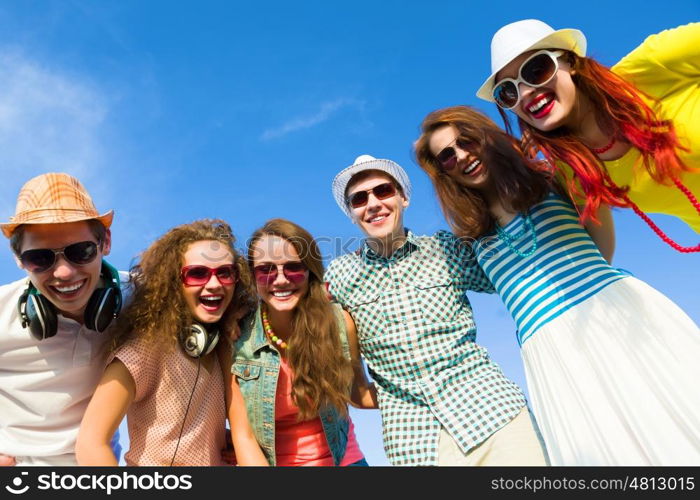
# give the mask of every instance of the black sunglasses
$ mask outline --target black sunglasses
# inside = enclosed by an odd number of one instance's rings
[[[69,245],[63,248],[57,249],[33,249],[23,252],[19,257],[22,264],[27,271],[34,273],[39,273],[44,272],[52,268],[55,264],[58,255],[63,255],[67,260],[73,264],[82,266],[91,263],[97,256],[98,243],[90,241],[84,241]]]
[[[349,195],[347,199],[349,205],[353,208],[358,208],[367,204],[369,199],[369,193],[373,193],[376,198],[381,200],[386,199],[396,194],[396,187],[393,183],[387,182],[378,185],[370,189],[357,191]]]

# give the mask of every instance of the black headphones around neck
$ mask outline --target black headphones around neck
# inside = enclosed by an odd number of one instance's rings
[[[194,358],[201,358],[212,352],[218,343],[219,339],[219,330],[214,326],[211,330],[205,326],[199,323],[194,323],[187,329],[182,332],[180,336],[180,343],[186,354]]]
[[[84,325],[89,329],[100,333],[105,331],[120,312],[122,304],[122,296],[118,271],[103,259],[100,277],[104,280],[105,286],[96,288],[92,294],[86,306],[84,314]],[[58,311],[52,302],[42,295],[30,281],[28,287],[19,298],[17,306],[23,328],[28,328],[36,339],[41,340],[53,337],[58,331]]]

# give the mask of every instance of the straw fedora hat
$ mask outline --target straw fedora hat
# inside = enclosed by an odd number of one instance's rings
[[[93,219],[98,219],[107,229],[111,225],[114,213],[112,210],[100,215],[86,189],[77,179],[65,173],[46,173],[29,180],[20,190],[17,200],[15,215],[10,218],[10,222],[0,224],[3,234],[9,239],[19,225],[29,224],[65,223]]]
[[[494,103],[492,92],[495,85],[495,75],[517,57],[527,51],[539,49],[561,49],[571,51],[582,57],[586,55],[587,42],[583,33],[576,29],[567,29],[555,30],[544,22],[533,19],[529,19],[512,23],[502,27],[494,34],[491,44],[491,74],[477,92],[477,97]]]
[[[384,172],[391,176],[399,185],[403,192],[405,199],[409,202],[411,194],[412,187],[408,176],[404,169],[396,163],[387,159],[377,159],[370,155],[362,155],[357,157],[352,165],[344,169],[335,176],[332,185],[332,190],[335,201],[341,209],[348,217],[352,218],[352,214],[347,204],[345,193],[348,184],[353,177],[362,171],[371,170],[376,170]]]

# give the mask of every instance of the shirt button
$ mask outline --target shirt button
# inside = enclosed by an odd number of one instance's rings
[[[243,373],[244,377],[246,377],[250,376],[250,370],[247,368],[246,368]]]

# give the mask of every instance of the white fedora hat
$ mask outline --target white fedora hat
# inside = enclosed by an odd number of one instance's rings
[[[494,34],[491,44],[491,74],[477,92],[477,97],[494,103],[492,92],[495,85],[495,75],[514,59],[524,52],[539,49],[562,49],[571,51],[580,56],[585,56],[587,44],[585,36],[579,29],[567,29],[555,30],[544,22],[533,19],[529,19],[512,23],[502,27]]]
[[[344,169],[336,175],[332,183],[332,190],[335,201],[341,209],[348,217],[353,218],[346,199],[345,192],[348,184],[353,177],[362,171],[371,170],[376,170],[384,172],[391,176],[399,185],[403,191],[403,195],[407,201],[410,200],[412,187],[408,176],[404,169],[396,163],[387,159],[377,159],[370,155],[362,155],[357,157],[352,165]]]

